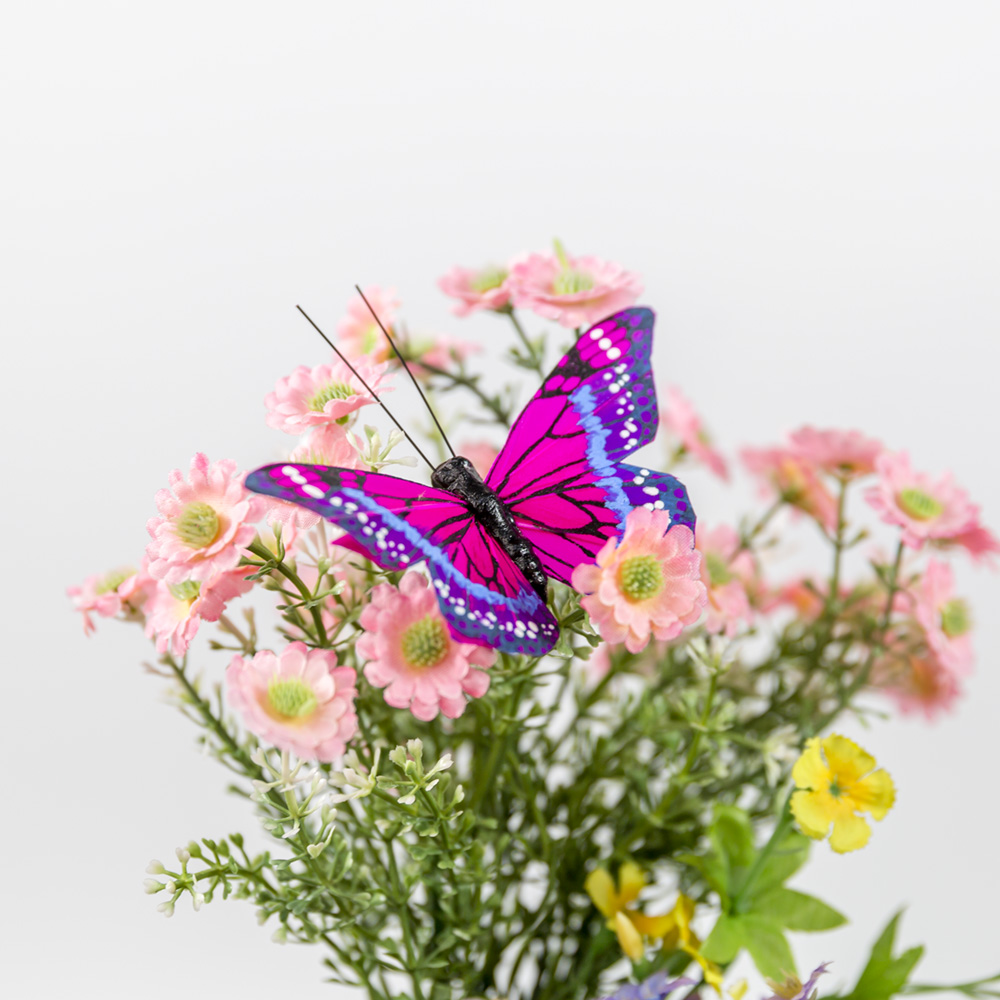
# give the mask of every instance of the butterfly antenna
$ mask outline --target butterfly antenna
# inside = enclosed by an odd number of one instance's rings
[[[446,446],[454,458],[456,453],[450,444],[444,430],[429,403],[423,391],[393,339],[377,315],[359,286],[355,285],[356,290],[362,299],[385,336],[397,357],[406,371],[424,403]]]
[[[297,304],[297,309],[313,327],[358,380],[371,396],[381,407],[400,431],[421,457],[433,471],[436,467],[427,457],[385,405],[380,398],[362,377],[353,365],[323,332],[305,311]]]

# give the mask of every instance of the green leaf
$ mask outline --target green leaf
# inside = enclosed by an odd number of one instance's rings
[[[730,893],[728,873],[725,865],[713,855],[702,857],[691,854],[679,855],[676,860],[693,868],[701,874],[709,886],[719,894],[724,909],[728,908]]]
[[[780,926],[774,921],[755,913],[747,913],[740,917],[745,945],[760,973],[765,976],[776,979],[782,979],[786,973],[795,974],[796,969],[793,955]]]
[[[753,829],[749,817],[745,811],[732,806],[718,805],[714,809],[714,816],[708,832],[711,843],[720,858],[726,861],[731,872],[736,867],[746,867],[750,865],[755,854]]]
[[[755,898],[752,907],[752,912],[776,921],[785,929],[800,931],[817,931],[833,929],[847,922],[846,917],[819,899],[797,891],[778,886]]]
[[[809,839],[797,832],[791,832],[774,850],[761,869],[755,884],[757,892],[781,885],[804,865],[808,857],[811,845]]]
[[[911,948],[897,957],[893,957],[897,930],[902,911],[896,913],[883,930],[873,946],[869,960],[854,989],[844,1000],[885,1000],[901,991],[923,953],[923,946]]]
[[[720,915],[715,926],[702,946],[701,951],[704,957],[712,961],[722,964],[728,964],[734,959],[741,948],[745,947],[743,918],[739,916]]]

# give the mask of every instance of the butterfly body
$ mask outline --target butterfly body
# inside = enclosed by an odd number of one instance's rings
[[[519,529],[510,510],[494,490],[485,484],[469,460],[461,456],[456,456],[437,467],[432,474],[431,480],[433,485],[453,493],[462,498],[474,512],[477,520],[511,558],[543,601],[547,596],[548,578],[533,548]]]
[[[294,463],[265,466],[246,477],[247,488],[308,507],[346,531],[339,543],[362,553],[384,569],[400,571],[424,561],[449,630],[457,640],[491,646],[503,651],[538,656],[550,651],[559,637],[558,624],[546,604],[548,577],[568,584],[575,566],[594,562],[600,549],[624,531],[626,515],[637,506],[669,511],[672,522],[694,528],[695,517],[682,484],[671,475],[623,463],[622,459],[654,438],[658,417],[650,361],[654,315],[650,309],[634,308],[614,314],[583,333],[542,384],[513,425],[507,441],[484,480],[463,457],[452,458],[434,469],[431,487],[379,473]]]

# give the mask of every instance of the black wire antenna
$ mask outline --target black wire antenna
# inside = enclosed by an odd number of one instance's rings
[[[436,467],[428,458],[385,405],[377,394],[365,381],[356,369],[303,309],[300,305],[296,305],[296,309],[300,312],[332,349],[340,360],[345,364],[371,396],[381,407],[404,436],[430,468],[433,472]]]
[[[414,386],[417,390],[452,457],[457,455],[449,442],[443,428],[428,401],[423,391],[393,339],[373,309],[360,287],[356,283],[355,288],[367,307],[409,376]]]

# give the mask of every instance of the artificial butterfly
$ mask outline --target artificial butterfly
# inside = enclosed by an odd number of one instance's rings
[[[624,531],[626,515],[637,506],[670,511],[671,525],[696,523],[684,486],[674,476],[623,463],[623,457],[653,440],[659,421],[650,360],[654,313],[646,308],[630,308],[614,314],[586,331],[562,358],[514,423],[506,442],[483,481],[466,458],[453,457],[434,469],[431,487],[379,473],[288,462],[265,466],[247,475],[246,486],[250,490],[304,506],[345,530],[351,538],[337,539],[387,570],[402,570],[425,560],[442,614],[454,639],[536,657],[550,651],[558,639],[559,627],[546,602],[548,576],[567,584],[576,565],[593,562],[606,541]]]

